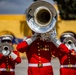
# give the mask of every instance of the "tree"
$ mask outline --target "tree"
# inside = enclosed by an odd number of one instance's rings
[[[58,8],[60,12],[60,15],[61,19],[68,20],[76,20],[76,0],[53,0],[57,2]]]

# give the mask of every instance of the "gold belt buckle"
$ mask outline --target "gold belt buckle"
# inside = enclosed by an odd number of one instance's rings
[[[9,72],[10,70],[10,68],[6,68],[6,71]]]
[[[72,67],[72,64],[69,64],[68,67]]]
[[[39,68],[44,66],[43,65],[42,63],[38,63],[38,66]]]

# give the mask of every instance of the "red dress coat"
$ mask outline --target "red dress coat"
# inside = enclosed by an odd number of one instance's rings
[[[57,49],[53,43],[45,41],[43,41],[39,39],[35,40],[31,45],[28,45],[26,41],[24,41],[17,45],[17,50],[21,52],[26,52],[27,57],[28,61],[28,75],[53,75],[53,70],[51,65],[49,64],[51,64],[51,60],[52,54],[51,54],[53,50],[56,50]]]
[[[63,44],[62,43],[59,47],[59,49],[63,50],[67,50],[65,51],[69,50],[69,53],[68,54],[60,51],[55,50],[57,51],[53,51],[53,53],[57,58],[58,56],[58,58],[60,62],[60,75],[76,75],[76,57],[72,55],[71,56],[71,52],[74,50],[70,50]]]
[[[0,54],[0,75],[15,75],[15,65],[20,63],[21,61],[21,57],[20,59],[19,52],[17,51],[13,51],[17,56],[17,57],[14,61],[11,56],[2,56],[4,55]]]

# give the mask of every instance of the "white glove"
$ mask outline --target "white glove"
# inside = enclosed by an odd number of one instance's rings
[[[51,35],[50,33],[50,38],[53,43],[54,43],[56,47],[59,47],[61,43],[62,42],[58,39],[57,38],[53,33]]]
[[[34,41],[39,38],[40,34],[38,33],[34,33],[34,35],[30,38]]]
[[[32,37],[25,40],[28,44],[29,45],[38,38],[39,38],[40,33],[39,35],[39,33],[35,33]]]
[[[56,38],[56,35],[54,31],[53,30],[49,32],[50,37],[49,35],[51,41],[55,40],[53,39]]]

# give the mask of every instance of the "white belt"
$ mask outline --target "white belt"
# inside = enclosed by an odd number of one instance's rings
[[[0,71],[16,71],[14,69],[10,69],[9,67],[9,69],[5,68],[0,68]]]
[[[74,68],[72,67],[76,68],[76,65],[68,64],[70,65],[61,65],[61,68]]]
[[[27,65],[30,67],[42,67],[47,66],[51,66],[51,65],[50,61],[49,63],[40,63],[36,64],[30,63]]]

